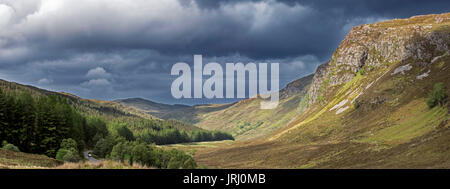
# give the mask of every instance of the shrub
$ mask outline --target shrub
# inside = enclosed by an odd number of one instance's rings
[[[77,162],[81,160],[77,146],[78,146],[75,140],[74,140],[70,138],[66,139],[63,139],[60,145],[60,147],[58,151],[56,153],[56,159],[64,161],[73,162]]]
[[[440,82],[435,84],[433,89],[429,95],[427,101],[427,105],[431,108],[435,107],[436,105],[443,106],[447,97],[447,95],[444,87],[444,83]]]
[[[364,75],[364,69],[361,68],[361,70],[360,68],[358,72],[360,75]]]
[[[109,136],[108,137],[98,140],[98,141],[95,146],[92,152],[100,157],[104,158],[111,153],[112,150],[115,144],[115,142],[113,138]]]
[[[69,150],[63,157],[63,161],[73,162],[77,162],[81,160],[81,159],[78,153],[73,151],[71,151]]]
[[[64,157],[69,151],[70,150],[64,149],[60,149],[57,151],[56,158],[56,159],[61,160],[63,161]]]
[[[360,103],[358,100],[355,100],[353,104],[354,108],[357,109],[359,108],[361,104]]]
[[[80,156],[79,156],[78,152],[71,150],[63,149],[59,149],[56,156],[56,159],[63,161],[72,162],[77,162],[81,160]]]
[[[117,128],[117,132],[119,136],[123,137],[127,140],[130,141],[134,141],[135,139],[135,138],[131,130],[125,126],[120,126],[122,127]]]
[[[2,146],[4,146],[8,144],[9,143],[5,140],[2,141]]]
[[[2,149],[13,151],[18,152],[20,152],[19,148],[16,146],[12,144],[6,143],[8,144],[3,145]]]
[[[60,145],[60,148],[63,149],[69,149],[67,150],[74,149],[76,151],[78,151],[78,146],[76,141],[71,138],[67,138],[69,139],[63,139]]]

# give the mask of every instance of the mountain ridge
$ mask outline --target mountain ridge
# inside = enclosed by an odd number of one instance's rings
[[[166,119],[175,119],[191,123],[208,130],[221,130],[230,132],[239,138],[246,140],[259,137],[263,134],[271,132],[280,126],[289,122],[289,116],[284,116],[283,114],[295,115],[299,110],[298,105],[307,91],[306,90],[314,76],[310,74],[293,81],[287,84],[284,88],[279,91],[280,99],[280,103],[278,107],[273,110],[261,110],[259,107],[260,98],[250,98],[238,101],[234,103],[226,104],[211,104],[205,105],[183,106],[179,108],[175,108],[171,105],[155,103],[149,100],[132,98],[114,101],[126,106],[130,106],[139,109],[159,118]],[[281,113],[275,116],[281,119],[271,119],[271,114],[278,114],[277,112]],[[279,126],[272,126],[276,124]]]
[[[273,132],[267,134],[263,139],[235,143],[230,145],[207,149],[199,149],[196,158],[201,163],[219,168],[445,168],[450,167],[449,150],[448,146],[450,129],[449,103],[443,106],[428,107],[426,101],[435,84],[443,83],[445,93],[450,94],[450,76],[449,72],[450,54],[450,13],[418,16],[407,19],[399,19],[358,26],[352,29],[333,54],[331,60],[317,68],[305,98],[308,99],[304,111],[292,117],[292,121]]]

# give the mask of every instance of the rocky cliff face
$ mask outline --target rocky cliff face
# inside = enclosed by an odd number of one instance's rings
[[[353,28],[339,46],[333,55],[330,61],[322,65],[317,69],[310,88],[308,92],[309,96],[309,105],[326,100],[323,96],[327,88],[343,84],[354,78],[359,70],[368,71],[379,69],[394,64],[401,62],[412,62],[423,66],[432,62],[440,56],[449,53],[450,45],[450,36],[448,35],[450,19],[450,13],[444,14],[420,16],[412,17],[408,19],[398,19],[372,24],[361,25]]]
[[[314,75],[312,74],[310,75],[309,75],[293,81],[288,84],[287,85],[286,87],[281,90],[280,91],[280,99],[285,99],[297,94],[301,93],[303,95],[307,92],[307,88],[311,82],[312,79]]]

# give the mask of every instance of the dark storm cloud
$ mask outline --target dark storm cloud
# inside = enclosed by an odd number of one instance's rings
[[[359,17],[378,15],[386,17],[408,17],[412,15],[438,13],[443,12],[447,12],[450,6],[450,2],[446,0],[433,0],[429,1],[417,0],[400,0],[378,1],[347,0],[346,0],[275,0],[278,2],[283,3],[289,6],[301,5],[332,14],[335,13],[339,13],[351,16],[351,15]],[[209,9],[216,9],[223,5],[240,3],[245,2],[250,2],[257,3],[265,0],[218,0],[214,1],[208,0],[195,0],[199,7]],[[185,2],[190,0],[178,0],[181,2]]]
[[[170,95],[170,85],[173,77],[169,75],[171,67],[175,62],[186,62],[192,64],[192,54],[203,54],[204,62],[215,61],[220,63],[233,62],[280,62],[281,87],[288,82],[314,71],[317,65],[327,60],[351,27],[361,24],[374,22],[386,19],[408,17],[419,14],[438,13],[445,12],[450,6],[449,1],[355,1],[341,0],[329,1],[317,0],[313,1],[253,0],[242,1],[232,0],[217,1],[209,0],[169,0],[159,1],[95,0],[0,0],[0,77],[55,90],[61,90],[74,93],[83,97],[109,99],[139,96],[166,102],[181,103],[172,99]]]

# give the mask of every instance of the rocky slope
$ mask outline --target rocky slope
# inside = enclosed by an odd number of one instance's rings
[[[332,87],[348,82],[356,76],[356,72],[362,69],[367,72],[369,71],[385,69],[391,65],[397,64],[401,62],[413,62],[420,66],[425,66],[437,60],[437,58],[449,52],[449,44],[450,36],[447,34],[450,29],[448,24],[450,19],[447,13],[440,15],[436,15],[416,16],[409,19],[395,20],[372,24],[361,25],[353,28],[341,43],[329,62],[319,67],[314,77],[311,87],[308,92],[310,96],[309,101],[310,105],[321,99],[325,94],[322,93]]]
[[[444,83],[446,93],[450,95],[450,13],[446,14],[418,16],[407,19],[400,19],[358,26],[352,29],[336,50],[330,61],[318,68],[305,97],[307,108],[286,125],[261,140],[237,143],[220,147],[199,149],[195,157],[199,162],[213,167],[232,168],[400,168],[450,168],[450,128],[449,103],[443,106],[429,108],[426,103],[429,94],[435,84],[440,82]]]

